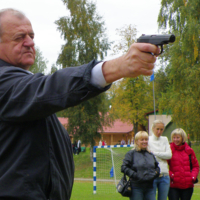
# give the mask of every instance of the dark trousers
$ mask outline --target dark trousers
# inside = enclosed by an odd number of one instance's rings
[[[170,188],[169,191],[168,196],[169,200],[191,200],[191,199],[193,192],[193,188],[182,189],[174,188]]]

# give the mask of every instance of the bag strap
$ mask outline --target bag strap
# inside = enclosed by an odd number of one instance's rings
[[[127,181],[127,179],[125,173],[124,174],[124,180]]]
[[[190,168],[191,172],[192,170],[192,165],[191,154],[189,156]]]

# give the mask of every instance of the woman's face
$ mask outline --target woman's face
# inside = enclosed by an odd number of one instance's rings
[[[139,148],[143,150],[146,150],[148,145],[148,138],[147,137],[143,137],[137,140],[139,141],[136,142]]]
[[[162,123],[157,123],[159,124],[155,124],[154,128],[152,128],[153,132],[156,137],[160,137],[162,134],[164,130],[164,124]]]
[[[173,143],[178,146],[182,145],[183,141],[182,136],[177,134],[174,134],[172,138]]]

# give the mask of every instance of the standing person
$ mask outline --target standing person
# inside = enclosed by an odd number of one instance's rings
[[[102,141],[100,139],[99,144],[99,146],[102,146]]]
[[[78,155],[81,151],[81,140],[78,140],[77,146],[78,150]]]
[[[121,140],[121,145],[125,145],[126,144],[124,139]]]
[[[73,147],[73,151],[74,155],[76,155],[77,143],[75,139],[72,146]]]
[[[148,133],[144,131],[140,131],[136,134],[135,139],[135,146],[133,150],[131,150],[127,153],[126,154],[121,167],[121,172],[125,173],[126,175],[130,177],[131,181],[131,185],[132,193],[130,200],[155,200],[155,194],[153,188],[153,180],[157,177],[159,176],[160,170],[160,169],[157,162],[155,157],[148,149]]]
[[[169,200],[190,200],[192,196],[193,192],[194,183],[198,175],[199,171],[199,164],[195,154],[192,148],[186,143],[187,137],[187,136],[184,130],[180,128],[178,128],[173,131],[172,130],[171,137],[172,143],[170,144],[172,151],[172,157],[169,161],[168,159],[170,177],[171,181],[170,182],[170,187],[169,194],[168,196]],[[191,159],[192,166],[192,170],[190,167],[190,158]]]
[[[167,160],[171,158],[172,156],[172,154],[168,140],[168,138],[162,135],[163,132],[165,127],[164,123],[160,120],[155,120],[152,125],[152,132],[153,132],[152,136],[149,137],[149,147],[150,151],[154,154],[156,158],[159,163],[160,171],[161,171],[159,177],[155,178],[153,186],[154,186],[154,192],[156,196],[156,191],[158,191],[157,200],[167,200],[168,193],[169,189],[170,183],[169,173]]]
[[[158,54],[160,50],[155,45],[140,43],[132,44],[128,52],[120,57],[104,62],[98,62],[94,60],[87,64],[77,67],[68,67],[57,71],[51,75],[44,75],[40,73],[33,74],[27,70],[35,63],[34,33],[30,20],[21,12],[10,8],[8,9],[0,10],[0,167],[0,199],[48,200],[70,200],[74,177],[74,166],[72,146],[68,133],[60,123],[55,113],[62,110],[76,105],[91,98],[96,96],[110,88],[112,82],[124,77],[136,77],[140,75],[152,75],[156,58],[153,54]],[[145,52],[153,52],[151,54]]]

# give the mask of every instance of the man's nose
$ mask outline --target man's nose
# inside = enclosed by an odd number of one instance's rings
[[[29,46],[30,47],[34,46],[34,43],[33,38],[31,38],[28,34],[25,38],[24,42],[24,46]]]

